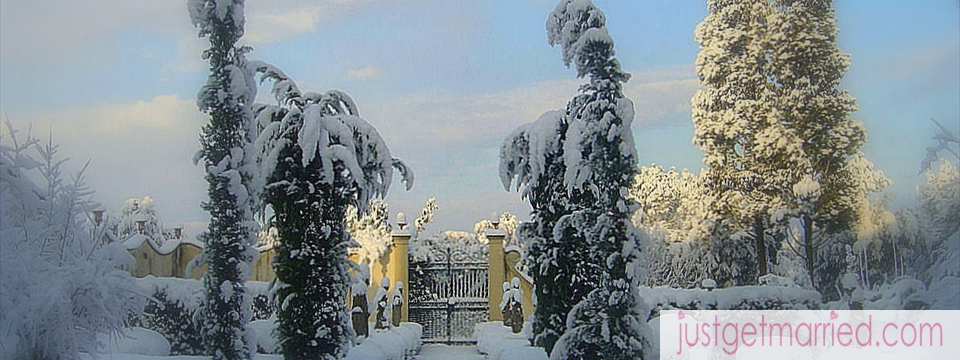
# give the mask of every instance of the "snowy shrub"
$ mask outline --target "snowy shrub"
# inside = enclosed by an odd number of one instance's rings
[[[43,145],[29,133],[22,139],[8,121],[8,136],[0,139],[0,179],[0,263],[0,357],[14,359],[44,359],[77,358],[80,352],[95,352],[98,346],[97,335],[103,333],[114,337],[126,324],[127,313],[138,311],[142,299],[128,272],[117,269],[121,265],[132,265],[133,259],[121,244],[105,244],[105,226],[96,226],[86,219],[97,205],[91,201],[92,192],[84,186],[82,169],[69,182],[61,177],[63,161],[58,156],[59,146],[50,141]]]
[[[100,353],[113,354],[132,354],[162,357],[171,355],[171,347],[169,342],[160,334],[154,331],[148,329],[137,327],[133,327],[124,329],[121,335],[112,337],[103,335],[99,336],[99,343],[106,345],[100,349]]]
[[[270,292],[270,283],[266,282],[247,281],[245,284],[252,297],[252,321],[261,320],[265,320],[276,316],[276,305]]]
[[[351,254],[358,254],[357,263],[363,263],[374,264],[385,254],[392,242],[388,204],[381,199],[373,199],[369,203],[368,213],[361,215],[356,207],[352,206],[347,208],[346,223],[347,229],[353,240],[360,246],[351,248]]]
[[[172,355],[206,355],[201,330],[201,326],[198,311],[203,298],[203,286],[201,281],[190,279],[168,278],[158,278],[151,276],[136,280],[141,289],[153,298],[147,303],[136,319],[141,327],[154,331],[162,335],[170,344],[170,351]]]
[[[141,311],[131,314],[130,323],[153,331],[162,335],[170,344],[171,355],[207,355],[202,336],[202,323],[198,313],[203,301],[203,285],[202,280],[147,276],[136,280],[141,292],[152,296]],[[269,283],[248,281],[245,285],[253,300],[250,308],[254,320],[267,319],[274,315],[275,307],[269,293]]]
[[[819,309],[821,305],[820,294],[816,291],[794,287],[771,286],[743,286],[717,289],[713,290],[695,289],[678,289],[662,287],[652,288],[645,287],[640,289],[641,296],[652,306],[649,315],[649,319],[658,317],[661,310],[810,310]]]

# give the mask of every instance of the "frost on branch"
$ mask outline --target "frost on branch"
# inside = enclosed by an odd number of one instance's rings
[[[93,192],[83,184],[83,169],[68,180],[61,177],[61,166],[67,161],[59,158],[58,147],[51,139],[44,144],[28,133],[23,139],[8,121],[9,137],[0,138],[0,221],[0,317],[0,358],[20,359],[77,358],[80,352],[95,352],[97,348],[97,333],[106,333],[116,337],[126,324],[127,313],[138,310],[143,299],[127,271],[117,269],[120,265],[132,263],[132,258],[121,243],[106,244],[106,225],[94,225],[88,217],[97,204],[91,200]]]

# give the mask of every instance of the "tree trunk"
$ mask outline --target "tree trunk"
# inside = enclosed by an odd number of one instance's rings
[[[767,263],[767,252],[765,238],[765,229],[762,216],[757,216],[755,219],[754,229],[755,233],[755,244],[758,255],[758,276],[762,276],[768,274]]]
[[[812,288],[817,290],[816,281],[815,265],[817,262],[817,252],[813,245],[812,232],[813,224],[808,214],[803,214],[801,218],[803,229],[804,242],[803,243],[805,257],[804,258],[806,267],[810,280]]]

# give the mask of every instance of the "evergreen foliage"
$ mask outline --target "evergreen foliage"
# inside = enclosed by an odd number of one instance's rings
[[[798,243],[803,248],[802,257],[813,282],[812,286],[821,290],[832,287],[833,283],[819,283],[818,266],[821,250],[841,232],[855,227],[859,215],[854,196],[860,179],[866,174],[850,168],[849,164],[866,140],[863,123],[849,118],[850,114],[858,109],[856,99],[840,87],[841,78],[850,65],[849,54],[843,53],[837,44],[836,16],[830,0],[776,0],[772,4],[774,10],[770,26],[771,50],[771,73],[776,82],[777,99],[782,121],[790,131],[802,140],[798,171],[799,179],[792,187],[793,195],[790,205],[803,230],[803,237]]]
[[[633,103],[623,96],[622,86],[629,78],[614,57],[613,42],[605,27],[605,15],[589,1],[564,0],[549,16],[547,22],[548,40],[551,45],[561,45],[564,63],[575,65],[579,77],[589,78],[563,112],[548,112],[535,122],[517,129],[501,147],[501,179],[507,188],[515,178],[534,209],[534,224],[522,226],[521,234],[528,242],[528,262],[536,284],[538,304],[534,321],[535,344],[546,347],[553,359],[617,358],[632,359],[642,358],[644,318],[638,292],[639,233],[629,220],[637,204],[627,197],[636,170],[637,156],[630,126],[633,119]]]
[[[274,81],[273,92],[278,105],[256,105],[258,127],[263,129],[257,141],[258,161],[264,186],[262,198],[274,211],[273,224],[278,230],[280,240],[273,266],[277,276],[276,298],[278,319],[277,333],[285,359],[338,359],[345,358],[354,334],[345,302],[350,281],[348,247],[357,246],[347,231],[345,219],[349,205],[365,214],[371,199],[385,194],[391,182],[393,167],[400,169],[409,190],[412,185],[412,175],[401,161],[390,157],[389,150],[374,128],[359,116],[358,108],[349,96],[339,91],[331,91],[324,94],[301,93],[293,81],[277,68],[258,62],[254,68],[266,79]]]
[[[203,52],[203,58],[209,62],[210,75],[198,94],[198,108],[210,116],[210,122],[202,128],[201,147],[194,161],[203,160],[208,186],[208,199],[201,207],[210,213],[209,229],[201,235],[204,245],[204,250],[197,261],[208,264],[205,280],[206,299],[202,308],[203,335],[209,353],[216,359],[249,359],[252,351],[246,326],[250,319],[249,304],[251,300],[243,283],[251,274],[250,264],[254,263],[259,255],[255,248],[257,224],[253,220],[256,197],[250,195],[253,188],[250,165],[250,147],[254,134],[250,125],[252,118],[251,105],[256,95],[256,87],[244,56],[250,49],[236,45],[244,30],[244,0],[191,0],[188,4],[191,21],[199,30],[199,36],[209,39],[210,47]]]
[[[758,258],[759,275],[766,275],[771,245],[766,236],[771,227],[770,220],[773,211],[784,208],[789,189],[797,180],[796,169],[802,141],[782,123],[776,100],[775,87],[770,77],[769,40],[767,23],[772,10],[768,0],[709,0],[708,5],[709,14],[695,29],[695,38],[701,48],[696,61],[696,71],[704,88],[696,92],[692,100],[692,117],[695,129],[694,143],[704,154],[703,160],[707,168],[705,184],[718,198],[715,209],[722,217],[735,220],[740,229],[748,229],[754,240],[754,253]]]

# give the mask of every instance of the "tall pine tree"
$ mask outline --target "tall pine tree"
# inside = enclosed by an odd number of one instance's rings
[[[767,235],[771,230],[771,218],[774,213],[787,208],[793,195],[792,186],[800,180],[799,169],[809,166],[802,154],[803,141],[795,131],[784,124],[778,105],[777,85],[771,74],[770,39],[768,32],[768,22],[773,11],[769,0],[708,0],[708,16],[696,27],[695,37],[701,48],[695,64],[696,71],[704,88],[696,92],[692,100],[692,118],[695,129],[694,143],[704,154],[706,185],[718,199],[716,211],[723,217],[734,220],[753,237],[758,266],[757,275],[765,275],[775,244],[770,244]]]
[[[357,106],[347,94],[337,91],[322,94],[301,92],[292,80],[277,68],[259,62],[255,68],[266,78],[274,81],[273,93],[278,105],[257,105],[257,124],[263,129],[257,142],[260,173],[264,178],[263,201],[271,206],[274,215],[273,224],[278,230],[280,239],[273,265],[277,278],[276,296],[279,340],[285,359],[339,359],[345,357],[354,334],[345,302],[350,282],[348,248],[355,245],[346,229],[345,217],[350,204],[365,214],[372,198],[385,195],[391,183],[393,167],[399,169],[409,189],[412,185],[412,175],[401,161],[390,156],[389,150],[374,127],[360,117]]]
[[[798,242],[813,286],[822,291],[832,288],[833,281],[820,282],[824,274],[819,274],[820,252],[835,235],[854,226],[859,216],[854,195],[860,177],[849,168],[848,163],[865,142],[865,131],[862,123],[848,117],[858,108],[855,98],[839,86],[844,73],[850,65],[849,55],[841,51],[837,43],[838,30],[831,0],[777,0],[772,3],[774,9],[769,26],[771,71],[777,85],[777,96],[782,122],[802,139],[802,156],[805,164],[800,169],[800,179],[794,187],[792,206],[802,229],[802,237]]]
[[[605,27],[605,16],[589,1],[563,0],[550,15],[547,22],[548,40],[551,45],[561,44],[565,65],[575,64],[579,77],[589,77],[589,82],[581,86],[579,94],[569,102],[564,112],[548,112],[535,122],[520,128],[508,138],[501,149],[501,179],[507,187],[515,178],[534,209],[534,224],[523,227],[523,234],[529,240],[531,267],[537,287],[538,306],[534,324],[538,345],[545,346],[554,359],[641,358],[644,345],[643,320],[637,288],[639,251],[637,233],[629,218],[636,209],[636,203],[626,197],[636,171],[637,156],[630,126],[633,119],[633,103],[622,95],[622,86],[629,78],[614,57],[613,42]]]
[[[191,0],[188,4],[191,21],[199,30],[199,36],[209,39],[210,47],[203,52],[203,58],[209,62],[210,76],[198,95],[198,107],[210,116],[210,122],[202,128],[201,148],[194,161],[202,159],[206,172],[209,200],[202,204],[202,208],[210,213],[209,229],[202,234],[204,249],[198,260],[209,265],[204,280],[206,295],[201,311],[203,323],[203,335],[208,350],[214,359],[249,359],[252,351],[245,328],[251,317],[249,308],[250,300],[244,282],[252,273],[250,265],[259,255],[255,248],[257,224],[252,219],[256,199],[248,189],[252,177],[248,167],[252,137],[251,126],[252,114],[250,106],[256,94],[256,87],[243,55],[250,49],[236,45],[244,30],[243,0]]]

